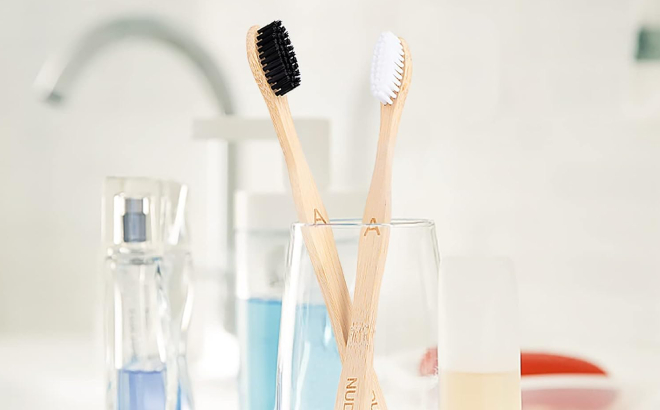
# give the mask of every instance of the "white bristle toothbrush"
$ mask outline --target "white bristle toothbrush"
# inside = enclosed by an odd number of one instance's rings
[[[412,73],[412,60],[406,42],[389,31],[381,34],[375,47],[371,71],[371,92],[381,103],[381,119],[376,161],[362,222],[367,225],[362,230],[359,241],[357,276],[352,314],[346,354],[343,365],[335,406],[335,410],[369,410],[371,401],[371,379],[368,375],[373,371],[374,337],[380,289],[388,250],[391,216],[391,180],[395,141],[402,112],[408,92]]]
[[[262,28],[255,26],[250,29],[247,35],[247,52],[250,68],[267,106],[285,158],[297,214],[300,222],[321,225],[312,229],[303,229],[304,240],[323,295],[342,361],[345,357],[348,332],[351,314],[351,300],[342,270],[331,227],[327,225],[329,219],[308,165],[295,130],[286,95],[300,84],[300,74],[294,51],[287,31],[280,21],[276,21]],[[386,410],[381,389],[371,368],[369,375],[374,378],[371,384],[373,401],[372,410]]]

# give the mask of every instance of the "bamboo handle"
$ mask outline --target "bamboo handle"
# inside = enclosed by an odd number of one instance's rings
[[[286,97],[276,97],[267,82],[260,63],[256,47],[256,34],[259,27],[255,26],[249,30],[247,37],[247,50],[250,67],[267,106],[284,155],[298,218],[301,222],[311,224],[327,224],[329,219],[298,139]],[[307,249],[324,298],[342,362],[345,361],[348,330],[351,313],[351,299],[341,266],[331,226],[318,226],[313,228],[303,227],[303,238]],[[379,384],[372,368],[369,373],[373,381],[373,391],[370,405],[373,410],[387,410]]]
[[[346,353],[335,404],[335,410],[368,410],[370,402],[371,380],[368,373],[373,370],[374,337],[380,291],[387,256],[390,234],[390,225],[363,226],[359,242],[357,276],[350,330]],[[404,65],[401,88],[392,105],[381,105],[381,117],[380,132],[375,166],[363,218],[363,224],[388,224],[391,220],[391,179],[394,150],[400,119],[407,95],[412,73],[412,62],[406,42],[401,39],[404,51]]]

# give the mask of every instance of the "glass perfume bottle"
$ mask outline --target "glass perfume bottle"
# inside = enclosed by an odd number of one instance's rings
[[[173,183],[136,178],[109,178],[106,182],[104,206],[104,234],[107,250],[105,263],[106,273],[105,325],[106,329],[107,410],[174,410],[191,408],[190,394],[185,362],[185,332],[190,311],[188,274],[190,269],[190,259],[185,240],[185,227],[182,207],[185,203],[185,187]]]

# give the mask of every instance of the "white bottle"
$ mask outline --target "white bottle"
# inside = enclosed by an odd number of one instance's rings
[[[440,277],[438,366],[440,385],[440,410],[521,410],[520,377],[520,354],[518,338],[518,311],[516,285],[511,266],[508,260],[499,258],[448,258],[443,260]]]

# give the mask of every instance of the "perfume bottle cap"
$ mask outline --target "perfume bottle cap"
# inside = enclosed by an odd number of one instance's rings
[[[124,208],[125,212],[122,217],[123,225],[123,239],[125,242],[132,243],[146,242],[147,238],[147,221],[145,209],[148,209],[149,198],[124,198]]]
[[[174,182],[147,178],[131,177],[125,178],[111,177],[106,179],[103,206],[103,234],[105,245],[110,248],[122,247],[160,252],[174,247],[187,249],[188,245],[185,212],[187,200],[187,186]]]

